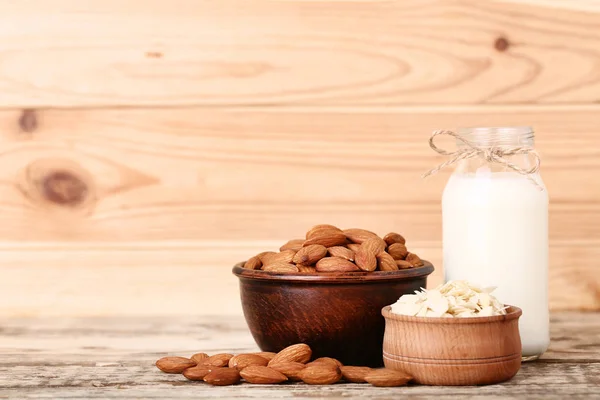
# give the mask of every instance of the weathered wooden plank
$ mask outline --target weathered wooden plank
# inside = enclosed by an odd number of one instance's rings
[[[548,2],[480,1],[335,1],[203,0],[87,1],[84,8],[79,0],[4,1],[0,7],[0,39],[3,44],[0,60],[2,65],[0,107],[58,106],[155,105],[324,104],[363,104],[592,103],[599,101],[600,81],[595,71],[600,59],[600,39],[595,28],[600,24],[600,13],[596,7],[585,7],[562,0],[558,9]]]
[[[257,350],[241,318],[206,317],[202,318],[183,317],[175,318],[50,318],[0,319],[2,338],[0,350],[0,396],[7,398],[196,398],[206,396],[216,398],[282,398],[292,396],[296,398],[331,398],[366,397],[383,399],[398,395],[472,398],[481,396],[496,398],[589,398],[600,395],[600,333],[596,328],[600,322],[600,314],[562,313],[552,315],[552,339],[550,348],[541,361],[525,364],[514,379],[504,384],[480,387],[437,387],[417,386],[389,389],[376,388],[366,385],[346,384],[318,387],[298,384],[265,386],[251,385],[217,388],[186,381],[182,376],[162,374],[153,365],[153,361],[165,354],[187,354],[202,350],[211,353],[225,351],[239,352]]]

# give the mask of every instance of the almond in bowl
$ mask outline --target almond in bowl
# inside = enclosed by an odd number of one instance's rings
[[[406,248],[406,240],[399,233],[390,233],[382,237],[363,229],[340,229],[331,225],[317,225],[307,232],[305,239],[295,239],[284,244],[278,252],[263,252],[234,267],[232,272],[239,278],[242,306],[247,324],[258,346],[264,351],[278,352],[291,343],[306,343],[313,349],[314,357],[333,357],[346,365],[376,367],[383,367],[382,350],[384,320],[381,315],[381,308],[395,301],[402,295],[411,293],[426,285],[427,276],[435,270],[430,263],[417,257]],[[387,252],[393,245],[394,255]]]
[[[386,272],[425,266],[425,263],[415,254],[410,252],[406,246],[406,240],[402,235],[392,232],[382,237],[368,230],[355,228],[342,230],[332,225],[322,224],[313,227],[307,232],[304,239],[293,239],[282,245],[279,252],[267,251],[252,257],[245,262],[243,268],[251,270],[259,270],[274,273],[310,273]]]

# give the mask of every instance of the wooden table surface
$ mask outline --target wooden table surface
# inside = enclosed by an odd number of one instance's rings
[[[340,384],[319,387],[300,384],[272,385],[265,386],[244,384],[230,387],[212,387],[202,383],[188,381],[180,375],[163,374],[154,367],[154,360],[166,355],[188,355],[200,351],[211,353],[256,351],[256,346],[241,317],[203,317],[71,318],[67,319],[21,318],[0,319],[0,398],[175,398],[179,399],[204,397],[245,399],[258,398],[355,398],[396,399],[407,395],[423,398],[450,399],[478,397],[495,398],[540,398],[549,399],[600,398],[600,313],[557,313],[552,316],[552,342],[550,350],[539,361],[525,364],[514,379],[504,384],[479,387],[435,387],[414,385],[400,388],[377,388],[364,384]]]

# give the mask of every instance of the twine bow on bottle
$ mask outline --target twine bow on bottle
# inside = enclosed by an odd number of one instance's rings
[[[480,147],[465,139],[453,131],[445,130],[436,130],[432,134],[429,140],[430,147],[439,154],[452,157],[447,161],[442,163],[424,174],[423,178],[436,173],[446,167],[454,164],[462,160],[478,157],[482,158],[488,162],[500,164],[520,174],[524,175],[541,190],[544,188],[534,179],[530,175],[538,172],[540,167],[541,160],[537,152],[531,146],[517,146],[519,147],[504,146]],[[465,144],[465,148],[460,148],[452,152],[447,151],[438,147],[434,143],[434,139],[441,135],[445,135],[453,137]],[[534,164],[531,168],[527,169],[522,168],[508,160],[507,157],[521,154],[533,156]]]

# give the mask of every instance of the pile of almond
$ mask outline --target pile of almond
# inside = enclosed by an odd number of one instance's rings
[[[277,384],[290,381],[301,382],[313,385],[325,385],[337,383],[342,380],[354,383],[363,383],[367,382],[375,386],[388,387],[404,385],[413,378],[402,372],[384,368],[374,369],[368,367],[346,366],[334,358],[324,357],[309,362],[312,356],[312,349],[307,344],[295,344],[284,349],[278,353],[263,352],[242,354],[236,355],[224,353],[209,356],[204,353],[194,354],[191,358],[179,357],[165,357],[158,360],[155,365],[162,371],[168,373],[181,373],[188,379],[194,381],[202,381],[214,385],[221,386],[238,384],[242,381],[254,384]]]
[[[280,252],[263,252],[249,259],[244,265],[245,269],[260,270],[279,273],[351,272],[366,271],[392,271],[423,266],[422,260],[415,254],[408,251],[404,237],[397,233],[389,233],[382,238],[370,231],[362,229],[350,229],[342,230],[332,225],[323,224],[315,226],[306,233],[306,239],[294,239],[289,241],[280,248]]]

